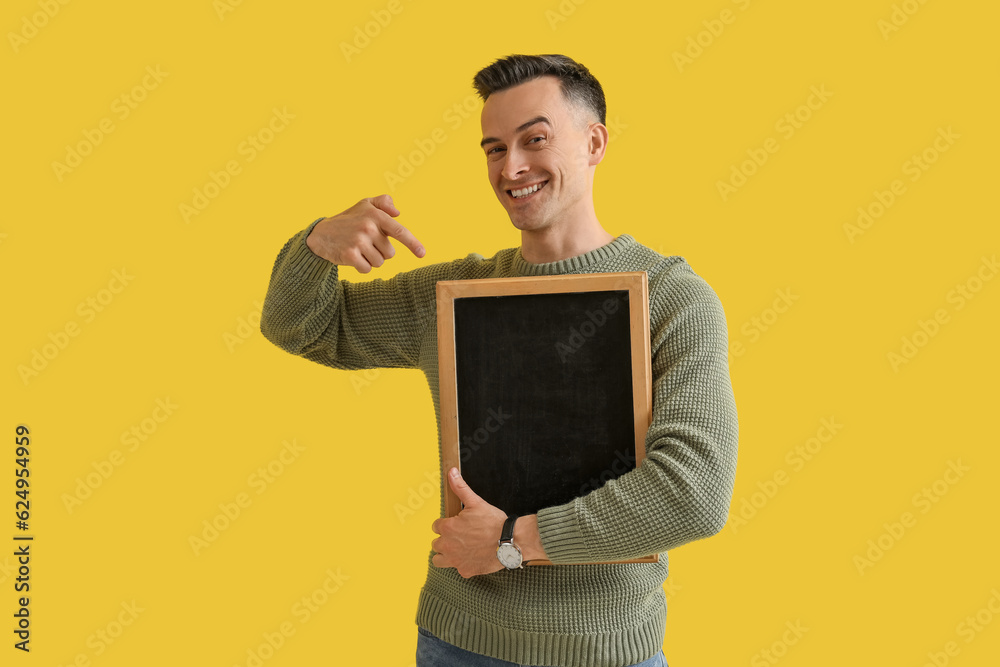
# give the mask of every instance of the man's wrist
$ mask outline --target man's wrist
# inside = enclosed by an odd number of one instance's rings
[[[532,514],[519,517],[516,522],[514,529],[513,542],[521,550],[523,561],[540,560],[547,559],[539,534],[537,524],[537,515]]]
[[[309,250],[317,257],[325,258],[320,253],[320,247],[318,239],[319,233],[314,234],[316,227],[325,222],[327,218],[321,218],[310,225],[304,239],[304,243]]]

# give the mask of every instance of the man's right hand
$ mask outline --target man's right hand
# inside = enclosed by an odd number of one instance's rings
[[[413,234],[393,218],[401,214],[388,194],[364,199],[340,214],[325,218],[316,224],[306,240],[307,245],[313,253],[335,264],[352,266],[362,273],[368,273],[372,268],[381,266],[385,260],[394,256],[395,250],[389,241],[390,237],[399,240],[419,258],[425,256],[425,250]]]

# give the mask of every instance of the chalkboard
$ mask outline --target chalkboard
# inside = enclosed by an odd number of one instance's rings
[[[650,418],[650,396],[648,301],[645,272],[630,272],[442,282],[437,283],[439,371],[444,472],[457,465],[473,491],[507,513],[522,516],[585,495],[640,464],[645,454],[644,441]],[[446,516],[459,513],[461,503],[446,484]],[[655,555],[638,561],[656,561]]]

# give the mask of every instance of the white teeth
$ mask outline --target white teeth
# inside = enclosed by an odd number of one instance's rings
[[[544,183],[540,183],[529,187],[517,190],[512,190],[511,192],[512,196],[516,198],[520,198],[528,195],[538,190]]]

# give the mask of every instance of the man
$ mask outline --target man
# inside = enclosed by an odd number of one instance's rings
[[[339,281],[337,265],[349,265],[367,273],[395,255],[389,238],[397,239],[419,258],[426,253],[414,235],[395,219],[400,213],[387,195],[365,199],[339,215],[319,219],[287,242],[276,259],[263,309],[261,328],[267,338],[287,351],[341,370],[380,367],[421,368],[427,377],[440,425],[434,285],[441,280],[646,270],[649,280],[654,415],[646,439],[647,456],[642,465],[579,499],[514,520],[511,540],[526,561],[545,557],[556,565],[509,569],[498,558],[498,542],[508,523],[503,512],[480,499],[453,469],[446,479],[465,507],[456,517],[436,519],[428,575],[418,603],[418,665],[561,665],[608,667],[664,665],[666,550],[718,533],[726,522],[734,482],[738,427],[727,362],[727,330],[723,309],[714,291],[678,256],[664,257],[625,235],[614,237],[599,224],[593,204],[593,178],[608,146],[603,89],[586,68],[564,56],[517,56],[504,57],[475,75],[475,87],[484,101],[481,144],[493,190],[521,235],[521,247],[502,250],[488,260],[477,254],[362,283]],[[653,552],[661,555],[659,563],[585,564],[639,557]]]

